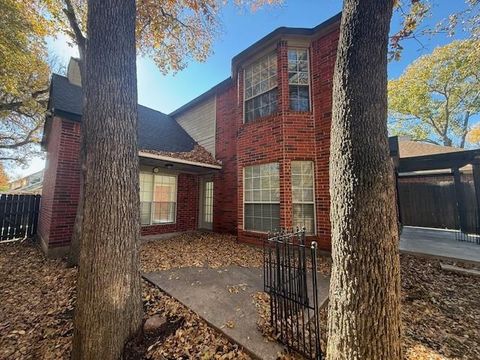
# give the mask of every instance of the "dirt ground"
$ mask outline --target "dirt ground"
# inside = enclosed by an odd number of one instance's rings
[[[29,244],[0,244],[0,359],[69,359],[72,335],[76,269],[67,268],[63,260],[46,260],[36,246]],[[440,261],[402,255],[402,315],[404,327],[404,353],[406,359],[480,359],[480,278],[444,272],[440,269]],[[157,289],[145,283],[143,287],[143,297],[146,316],[156,314],[183,319],[181,326],[165,339],[152,343],[147,350],[146,359],[248,359],[247,355],[215,330],[211,328],[196,315]],[[236,243],[233,236],[213,234],[194,235],[186,234],[167,240],[146,243],[141,246],[142,271],[149,271],[188,266],[202,266],[217,267],[231,265],[258,267],[262,265],[262,254],[260,249]],[[322,272],[328,272],[329,261],[322,261]],[[325,310],[322,315],[324,329],[327,316]]]

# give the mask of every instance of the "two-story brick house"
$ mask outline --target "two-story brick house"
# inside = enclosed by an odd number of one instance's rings
[[[236,234],[240,241],[257,243],[272,229],[305,226],[311,237],[316,239],[324,250],[330,248],[329,197],[329,155],[332,99],[332,80],[339,32],[340,14],[313,28],[278,28],[233,58],[231,76],[200,96],[168,115],[140,106],[138,128],[142,235],[205,229]],[[71,61],[67,77],[53,75],[51,84],[49,110],[42,143],[47,153],[47,159],[38,232],[44,250],[52,256],[64,254],[71,241],[79,191],[79,145],[81,128],[82,96],[77,62]]]

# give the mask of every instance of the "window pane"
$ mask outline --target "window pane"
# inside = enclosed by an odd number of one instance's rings
[[[151,209],[152,215],[152,223],[175,223],[176,199],[176,182],[177,180],[175,176],[167,175],[154,175],[153,180],[154,180],[153,189],[153,200]]]
[[[308,86],[304,86],[290,85],[289,87],[290,105],[290,109],[296,111],[309,111],[309,90]]]
[[[314,194],[313,187],[314,189],[313,162],[309,161],[294,161],[291,163],[292,173],[292,191],[293,213],[293,223],[294,227],[306,228],[307,233],[313,234],[315,230],[314,201]]]
[[[267,116],[277,111],[277,77],[277,56],[275,52],[259,60],[245,69],[244,88],[245,110],[245,122],[249,122],[261,117]]]
[[[296,62],[297,60],[297,50],[293,49],[289,49],[288,52],[288,58],[289,62],[292,61],[292,62]]]
[[[151,220],[151,202],[141,202],[140,205],[141,206],[140,213],[141,221],[141,225],[149,225]]]
[[[245,102],[245,122],[249,122],[254,120],[260,117],[268,116],[277,112],[277,104],[278,90],[279,89],[275,88],[267,92],[262,93],[254,98],[250,99]],[[268,83],[262,83],[262,86],[269,88]]]
[[[290,109],[294,111],[309,111],[309,74],[308,53],[306,49],[289,49],[288,54],[289,87],[290,103]]]
[[[244,83],[245,93],[245,100],[247,100],[271,89],[271,86],[277,86],[276,82],[273,83],[269,80],[273,77],[276,77],[277,71],[277,56],[275,52],[264,57],[253,64],[252,64],[245,69]]]
[[[298,49],[297,52],[297,57],[299,61],[306,60],[307,60],[308,56],[307,54],[307,50],[305,49]]]
[[[314,204],[293,204],[293,225],[296,229],[296,227],[301,228],[305,227],[307,234],[314,234],[315,230],[314,212]]]
[[[253,190],[245,190],[244,209],[244,226],[245,230],[250,230],[267,232],[278,228],[280,215],[279,206],[279,168],[278,163],[271,163],[246,167],[244,171],[244,186],[250,183],[253,185]]]
[[[202,220],[206,223],[212,223],[213,221],[213,181],[207,181],[204,185],[204,201],[203,208],[204,206],[203,213],[204,219]]]

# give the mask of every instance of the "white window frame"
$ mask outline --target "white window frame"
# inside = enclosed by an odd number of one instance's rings
[[[260,58],[249,64],[243,69],[243,124],[247,123],[246,118],[246,102],[255,98],[271,91],[278,87],[278,63],[277,63],[276,68],[276,76],[275,74],[276,79],[275,84],[268,87],[267,90],[261,92],[255,95],[252,94],[251,96],[247,97],[246,92],[247,92],[246,81],[246,77],[247,69],[254,66],[259,63],[266,58],[274,57],[276,61],[278,62],[278,56],[276,50],[264,55]],[[262,117],[262,116],[249,121],[248,123],[253,122]],[[277,112],[278,110],[278,90],[277,92]],[[271,77],[267,78],[270,79]],[[252,77],[253,79],[253,74]]]
[[[312,90],[311,77],[310,54],[310,50],[308,47],[295,46],[291,47],[288,47],[287,52],[287,68],[288,90],[289,98],[288,105],[289,111],[300,112],[304,112],[302,111],[296,111],[290,108],[290,85],[295,86],[308,86],[309,100],[309,110],[305,112],[313,112],[312,108],[313,104],[312,99]],[[289,61],[288,56],[288,51],[290,50],[306,50],[307,54],[308,78],[308,83],[306,84],[290,84],[290,79],[288,73],[289,73],[288,66]]]
[[[307,233],[307,235],[313,236],[317,234],[317,218],[316,213],[315,190],[315,162],[311,160],[296,160],[291,162],[291,182],[292,204],[292,222],[293,226],[297,226],[294,222],[294,213],[293,208],[295,204],[299,204],[303,205],[305,204],[313,206],[313,233]],[[299,201],[295,200],[293,194],[294,194],[293,175],[293,163],[300,163],[304,162],[308,162],[312,164],[312,201]],[[302,188],[294,188],[297,189],[304,189]],[[303,175],[303,173],[299,175]]]
[[[145,171],[141,171],[140,173],[146,175],[152,176],[152,188],[150,189],[152,196],[152,201],[150,201],[151,205],[155,203],[154,196],[155,177],[166,176],[175,178],[175,191],[174,198],[175,206],[174,217],[172,222],[154,222],[153,220],[154,214],[152,205],[150,207],[150,220],[149,224],[141,224],[141,226],[162,225],[167,225],[176,224],[178,208],[178,174],[168,173],[153,173]]]
[[[248,232],[261,233],[267,233],[269,232],[258,230],[250,229],[246,229],[245,222],[245,204],[278,204],[279,208],[279,225],[281,220],[280,207],[281,202],[280,199],[280,164],[277,162],[268,162],[270,163],[258,164],[249,165],[243,167],[243,209],[242,213],[243,221],[243,230]],[[252,200],[247,201],[245,196],[246,192],[246,168],[250,167],[261,166],[271,165],[276,164],[278,168],[278,187],[279,197],[278,201],[274,201]],[[259,190],[262,191],[262,189]]]

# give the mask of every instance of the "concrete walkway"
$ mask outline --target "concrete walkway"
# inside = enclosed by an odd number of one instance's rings
[[[241,346],[254,357],[261,359],[276,359],[283,348],[279,343],[267,341],[258,330],[256,324],[258,317],[252,295],[259,291],[263,291],[263,270],[233,266],[221,269],[199,268],[182,268],[144,274],[145,278],[198,314],[208,323],[223,333],[234,342]],[[322,305],[328,297],[329,279],[319,274],[319,301]]]
[[[426,255],[453,260],[457,260],[471,262],[480,262],[480,245],[472,243],[456,241],[454,231],[437,229],[414,227],[404,227],[401,237],[400,244],[400,248],[401,252]]]

